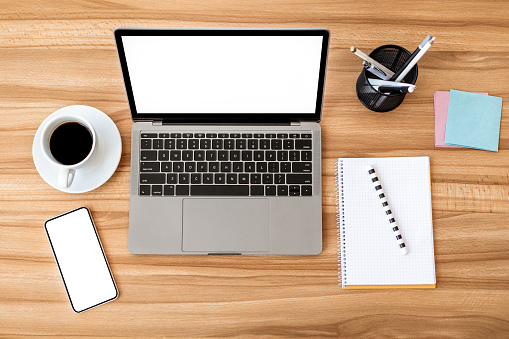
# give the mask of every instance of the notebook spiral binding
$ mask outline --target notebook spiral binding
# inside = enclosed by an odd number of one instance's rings
[[[343,160],[340,159],[336,164],[335,169],[335,174],[336,201],[336,205],[337,239],[337,249],[338,271],[338,284],[346,287],[346,265],[345,236],[346,228],[345,230],[344,209],[344,197],[343,174]]]

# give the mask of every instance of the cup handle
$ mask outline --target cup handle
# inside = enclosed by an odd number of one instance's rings
[[[74,169],[65,168],[61,168],[59,172],[58,181],[58,186],[64,188],[69,188],[73,182],[75,171]]]

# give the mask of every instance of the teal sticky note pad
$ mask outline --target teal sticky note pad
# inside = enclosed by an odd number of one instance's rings
[[[448,110],[444,144],[459,146],[498,152],[500,125],[502,106],[502,98],[498,97],[454,90],[451,89]]]

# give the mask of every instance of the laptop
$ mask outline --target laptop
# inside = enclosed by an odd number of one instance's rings
[[[114,33],[132,119],[130,199],[129,220],[129,251],[134,254],[216,254],[305,255],[320,254],[322,247],[321,131],[319,123],[321,116],[329,38],[327,29],[145,29],[117,28]]]

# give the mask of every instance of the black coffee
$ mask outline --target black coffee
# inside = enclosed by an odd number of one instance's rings
[[[69,122],[61,125],[56,128],[51,135],[49,144],[51,153],[55,160],[64,165],[71,165],[79,163],[87,157],[92,148],[93,142],[92,135],[88,128],[81,124],[76,122]]]

